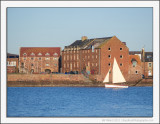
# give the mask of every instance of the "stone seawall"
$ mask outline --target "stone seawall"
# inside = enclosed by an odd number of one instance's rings
[[[7,77],[7,81],[12,81],[17,82],[15,81],[22,82],[20,81],[31,82],[45,82],[60,81],[73,81],[77,82],[77,81],[81,82],[85,82],[85,79],[83,75],[82,74],[74,75],[57,74],[56,74],[8,74]]]
[[[99,81],[95,80],[95,76],[90,76],[90,80],[82,75],[82,74],[73,75],[71,74],[36,74],[8,74],[7,77],[7,86],[12,87],[55,87],[68,86],[85,87],[104,87],[104,83],[103,83]],[[138,82],[134,81],[127,82],[124,84],[127,84],[129,86],[153,86],[153,79],[143,79]]]

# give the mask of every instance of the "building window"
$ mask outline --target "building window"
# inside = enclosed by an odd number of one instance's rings
[[[97,54],[96,57],[97,59]]]
[[[46,57],[45,60],[50,60],[50,58]]]
[[[64,68],[66,68],[66,64],[64,64]]]
[[[152,63],[148,63],[148,66],[151,67],[152,67]]]
[[[147,55],[147,59],[152,58],[152,55]]]
[[[111,66],[111,63],[108,63],[108,66]]]
[[[51,55],[48,53],[44,54],[47,55]]]
[[[98,50],[96,48],[96,54]]]
[[[67,63],[67,67],[69,68],[69,63]]]
[[[75,62],[74,64],[74,69],[75,67]]]
[[[22,58],[25,60],[26,60],[26,57]]]
[[[96,65],[97,67],[97,62]]]
[[[65,59],[65,54],[64,56],[64,61]]]
[[[109,46],[108,50],[111,51],[111,48]]]
[[[35,55],[32,51],[31,55]]]
[[[38,55],[42,55],[42,53],[38,53]]]
[[[111,58],[111,55],[108,55],[108,58]]]
[[[39,57],[39,60],[41,60],[41,57]]]
[[[93,53],[94,51],[94,46],[91,46],[92,50]]]
[[[74,56],[74,61],[75,59],[75,54]]]
[[[25,52],[23,55],[27,55]]]
[[[138,74],[138,71],[135,71],[136,74]]]
[[[46,64],[46,66],[49,66],[49,64]]]
[[[77,67],[79,67],[79,62],[77,62]]]
[[[134,59],[132,59],[131,62],[132,62],[132,66],[135,67],[136,67],[137,63],[138,62]]]
[[[52,55],[56,56],[59,54],[55,53]]]
[[[93,60],[94,59],[94,55],[92,55]]]
[[[32,63],[31,66],[34,66]]]
[[[53,60],[57,60],[57,57],[54,57]]]
[[[121,66],[124,64],[120,63],[120,67]]]
[[[120,58],[123,58],[123,55],[120,55]]]
[[[77,53],[77,60],[79,60],[79,55]]]
[[[34,60],[33,56],[32,58],[31,56],[31,60]]]
[[[58,64],[54,64],[55,68],[57,65]]]
[[[21,63],[21,67],[24,68],[24,63]]]
[[[120,51],[122,51],[122,48],[120,48]]]

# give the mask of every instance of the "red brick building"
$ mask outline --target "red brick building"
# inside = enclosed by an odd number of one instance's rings
[[[7,73],[18,73],[18,69],[19,63],[18,65],[19,61],[19,56],[15,54],[13,54],[7,53]]]
[[[55,72],[59,72],[59,65],[60,51],[61,51],[60,47],[21,47],[20,49],[19,68],[19,72],[22,73],[41,73],[43,72],[48,73]]]
[[[144,78],[153,78],[153,52],[145,52],[143,48],[142,51],[130,51],[129,54],[132,55],[138,55],[140,58],[141,62],[142,74]]]
[[[76,40],[75,42],[68,46],[66,46],[62,52],[62,72],[64,73],[68,72],[75,71],[80,73],[84,71],[89,74],[96,74],[100,76],[102,81],[109,70],[110,68],[110,72],[112,72],[113,62],[114,58],[116,58],[118,64],[121,71],[125,78],[127,78],[128,74],[129,60],[129,50],[125,43],[121,42],[116,36],[110,37],[99,38],[89,39],[88,40],[86,36],[80,40]]]

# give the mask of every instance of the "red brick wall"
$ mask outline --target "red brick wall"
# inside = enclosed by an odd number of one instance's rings
[[[128,76],[129,59],[129,51],[128,47],[125,46],[118,38],[114,36],[115,37],[113,37],[105,44],[101,47],[101,74],[103,78],[104,80],[104,78],[108,72],[110,68],[111,69],[111,73],[112,71],[114,58],[116,58],[116,59],[121,71],[125,78],[129,77]],[[109,52],[108,48],[112,48],[111,49]],[[111,55],[111,58],[108,57],[108,55]],[[111,63],[111,66],[108,65],[108,63]],[[120,58],[120,56],[121,55],[124,57]],[[110,75],[110,79],[112,79],[111,76],[113,75]],[[122,66],[120,66],[120,63],[122,63]],[[122,50],[119,49],[122,48]]]
[[[62,71],[63,73],[72,71],[76,71],[80,72],[80,51],[78,50],[69,50],[67,51],[62,51]]]
[[[74,50],[62,51],[62,71],[63,73],[72,71],[76,71],[81,72],[82,70],[87,68],[88,66],[89,70],[87,71],[93,72],[91,73],[98,74],[99,72],[99,50],[97,49],[95,49],[93,53],[91,49],[87,49],[83,50]],[[72,64],[72,68],[71,66]]]
[[[83,81],[85,80],[84,76],[80,74],[76,75],[72,75],[58,74],[8,74],[7,77],[7,81],[38,81],[36,82],[41,81],[50,81],[54,80],[61,81]]]

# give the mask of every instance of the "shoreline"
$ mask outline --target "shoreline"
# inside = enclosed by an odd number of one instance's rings
[[[75,82],[69,81],[62,81],[46,82],[39,82],[31,81],[33,82],[29,81],[8,81],[7,83],[7,87],[104,87],[105,84],[101,82],[89,82],[73,81]],[[133,82],[128,82],[124,84],[128,85],[130,87],[138,87],[153,86],[153,82],[141,82],[136,85],[135,84],[137,83]]]

